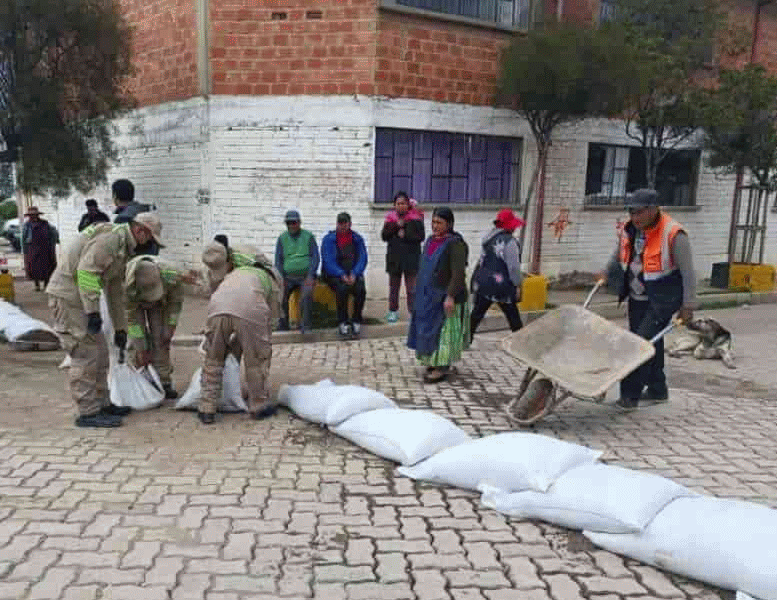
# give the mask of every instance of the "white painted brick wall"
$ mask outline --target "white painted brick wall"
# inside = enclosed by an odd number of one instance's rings
[[[386,208],[372,206],[374,182],[374,128],[381,127],[438,130],[518,137],[524,139],[521,172],[521,199],[525,194],[535,161],[533,141],[526,123],[509,111],[415,100],[331,96],[325,97],[214,97],[207,101],[198,99],[143,109],[118,122],[121,162],[110,172],[109,181],[124,176],[135,182],[138,200],[153,204],[160,214],[168,244],[163,255],[190,266],[198,266],[202,244],[217,233],[226,233],[233,242],[252,243],[271,256],[278,235],[283,231],[283,215],[288,208],[300,209],[304,225],[320,239],[333,227],[336,214],[344,209],[352,214],[354,228],[366,237],[370,257],[367,278],[369,296],[386,297],[385,246],[379,237]],[[615,244],[617,219],[626,217],[622,211],[590,211],[583,208],[588,143],[593,142],[628,143],[621,122],[594,119],[559,131],[549,156],[544,222],[543,271],[550,275],[576,270],[599,271]],[[709,277],[711,263],[725,259],[733,178],[718,176],[704,166],[697,189],[698,211],[674,213],[691,234],[699,277]],[[454,207],[457,227],[470,246],[470,265],[477,259],[481,235],[489,229],[498,207]],[[65,241],[74,235],[85,197],[76,195],[53,204],[39,198],[41,209],[51,211]],[[571,222],[559,242],[547,225],[563,207],[569,208]],[[776,262],[777,221],[771,213],[767,261]],[[92,192],[106,212],[111,211],[109,187]],[[426,227],[429,232],[431,210],[427,210]],[[530,257],[528,247],[523,256],[527,264]]]

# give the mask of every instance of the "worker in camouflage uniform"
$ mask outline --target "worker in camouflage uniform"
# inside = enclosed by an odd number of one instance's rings
[[[171,375],[173,370],[170,358],[171,341],[177,326],[183,303],[184,286],[187,276],[175,268],[150,255],[142,255],[129,260],[126,270],[127,315],[129,345],[132,361],[138,368],[152,363],[159,376],[164,389],[166,398],[173,399],[178,396],[172,385]]]
[[[110,405],[107,381],[108,361],[108,348],[102,330],[102,319],[100,315],[100,295],[104,290],[115,333],[113,343],[122,350],[127,344],[126,302],[123,285],[126,265],[138,245],[153,241],[161,246],[161,225],[157,215],[150,213],[139,213],[130,223],[117,225],[106,223],[92,225],[83,230],[64,253],[64,259],[54,272],[47,288],[55,326],[64,348],[71,358],[70,375],[70,390],[78,411],[76,425],[82,427],[118,427],[130,409]]]
[[[273,415],[277,408],[270,398],[269,375],[272,350],[271,345],[272,324],[278,312],[280,277],[265,256],[253,249],[230,248],[223,242],[214,242],[205,247],[203,261],[207,268],[207,277],[212,293],[208,309],[204,348],[205,356],[201,382],[201,396],[198,408],[198,417],[203,424],[213,424],[222,390],[223,372],[226,356],[230,353],[243,362],[247,386],[249,411],[254,419],[262,419]]]

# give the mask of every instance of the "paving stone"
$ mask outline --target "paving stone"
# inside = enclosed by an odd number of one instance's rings
[[[490,588],[510,586],[511,584],[501,571],[494,570],[490,571],[459,570],[447,572],[447,576],[452,587],[470,587],[474,585],[486,588]]]
[[[217,575],[213,577],[213,591],[235,591],[243,593],[262,593],[266,592],[271,593],[275,591],[276,587],[274,578],[270,577],[260,577],[245,575]]]
[[[646,594],[646,589],[634,580],[628,579],[612,579],[601,577],[590,577],[588,578],[580,578],[579,580],[590,593],[605,593],[609,592],[619,594],[628,594],[632,595],[639,594]]]
[[[46,571],[45,575],[40,581],[33,585],[24,600],[50,600],[55,598],[59,598],[63,591],[77,576],[77,572],[75,568],[71,567],[52,567]]]
[[[408,583],[350,583],[345,586],[349,600],[413,600],[415,597]]]
[[[413,590],[419,600],[449,600],[450,596],[447,591],[447,582],[441,571],[437,570],[420,569],[413,572]]]
[[[646,566],[635,566],[631,569],[639,575],[640,583],[653,594],[664,598],[683,597],[683,592],[672,583],[667,576],[653,568]]]
[[[150,568],[153,563],[155,557],[160,553],[162,543],[154,541],[136,541],[132,550],[121,559],[121,568],[141,567]]]
[[[316,582],[349,582],[374,581],[375,577],[371,568],[366,566],[321,565],[323,566],[314,566],[314,573]]]
[[[55,550],[33,550],[28,555],[25,560],[16,564],[11,573],[7,578],[10,581],[19,580],[30,581],[34,581],[38,579],[43,575],[47,568],[56,562],[60,553]]]
[[[547,575],[544,579],[548,586],[551,594],[554,598],[568,600],[584,600],[580,587],[572,578],[565,574],[559,574],[557,575]]]
[[[404,555],[400,553],[378,553],[376,557],[378,565],[376,570],[378,577],[381,582],[389,583],[409,580],[408,568],[408,564]]]

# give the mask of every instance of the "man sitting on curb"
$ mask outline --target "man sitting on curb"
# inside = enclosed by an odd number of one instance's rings
[[[287,231],[280,235],[276,243],[275,258],[275,267],[282,277],[283,285],[283,297],[281,303],[282,316],[279,323],[279,331],[285,331],[289,330],[289,298],[294,289],[300,288],[300,299],[299,303],[301,320],[300,331],[305,334],[311,330],[313,295],[319,263],[319,252],[315,238],[311,232],[301,228],[301,221],[299,212],[295,210],[288,210],[285,216]]]
[[[213,242],[204,249],[202,260],[207,268],[207,277],[212,293],[208,307],[204,349],[205,355],[201,383],[202,392],[198,408],[198,417],[203,424],[214,424],[218,402],[222,392],[223,370],[227,354],[231,353],[244,363],[248,394],[249,413],[256,419],[262,419],[273,415],[276,411],[276,403],[270,398],[269,375],[272,351],[271,343],[273,303],[277,305],[277,287],[272,284],[276,277],[270,264],[262,255],[252,266],[235,267],[223,242]]]
[[[104,223],[89,226],[75,238],[64,254],[64,258],[55,271],[46,290],[50,297],[49,304],[53,312],[54,326],[65,350],[71,358],[70,371],[70,391],[79,413],[75,425],[82,427],[116,427],[122,424],[121,418],[130,412],[130,408],[113,406],[109,401],[107,375],[109,358],[108,348],[102,330],[102,319],[100,313],[100,295],[104,290],[115,333],[113,343],[122,350],[127,342],[126,298],[124,288],[125,269],[137,246],[153,240],[159,247],[163,246],[160,236],[161,225],[156,215],[148,212],[136,215],[131,223],[116,225]]]
[[[366,298],[364,275],[367,264],[367,250],[363,237],[351,229],[351,219],[349,213],[343,212],[337,216],[336,230],[331,231],[323,238],[321,250],[322,262],[322,275],[336,295],[336,307],[339,333],[343,338],[352,335],[357,338],[361,333],[362,313]],[[348,317],[348,296],[354,296],[353,316]]]

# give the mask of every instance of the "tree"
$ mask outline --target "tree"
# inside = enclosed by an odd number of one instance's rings
[[[704,84],[703,67],[711,60],[716,38],[727,39],[726,51],[736,38],[733,31],[725,29],[725,16],[717,0],[616,0],[616,21],[609,26],[621,30],[627,41],[627,52],[624,57],[632,66],[628,75],[632,80],[624,114],[626,135],[641,145],[645,157],[647,186],[655,190],[659,165],[676,148],[696,135],[700,123],[694,100],[695,91]]]
[[[503,55],[497,95],[497,103],[515,109],[527,120],[534,138],[537,151],[537,164],[528,189],[524,210],[524,221],[527,217],[535,186],[538,188],[533,230],[531,272],[538,273],[540,268],[543,224],[546,161],[555,131],[561,126],[568,125],[588,117],[617,114],[622,108],[621,99],[625,96],[621,87],[628,80],[622,59],[624,38],[607,30],[582,27],[569,24],[553,23],[516,37]],[[525,234],[522,229],[521,246]]]
[[[777,189],[777,77],[770,75],[760,64],[749,64],[741,70],[721,69],[717,87],[700,92],[698,101],[705,126],[705,141],[710,152],[709,165],[733,173],[750,173],[752,184],[743,188],[748,191],[747,210],[741,215],[743,186],[738,186],[734,200],[728,250],[729,263],[738,255],[741,262],[750,263],[754,261],[756,244],[761,245],[757,262],[762,262],[765,243],[767,216],[770,195]]]
[[[759,186],[773,190],[777,189],[777,77],[769,75],[763,66],[750,63],[741,70],[727,69],[720,70],[718,87],[700,92],[699,104],[702,112],[705,129],[705,141],[710,153],[709,162],[711,167],[722,168],[733,174],[739,168],[746,169]]]
[[[51,192],[64,196],[73,188],[85,192],[96,184],[104,182],[107,169],[117,155],[111,140],[111,119],[133,105],[131,96],[123,86],[130,71],[130,31],[117,10],[118,3],[107,0],[5,0],[0,11],[0,131],[6,147],[0,158],[4,162],[17,162],[18,186],[27,193]]]

